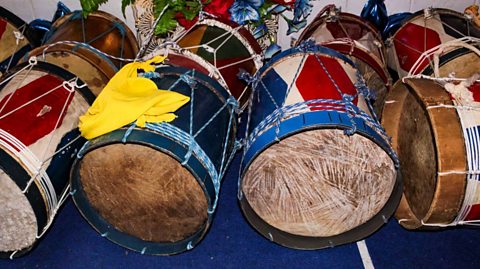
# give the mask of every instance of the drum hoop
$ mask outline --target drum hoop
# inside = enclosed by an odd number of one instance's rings
[[[93,66],[105,76],[110,79],[114,76],[118,69],[108,58],[103,55],[99,54],[92,50],[87,47],[71,44],[67,44],[63,43],[61,44],[57,44],[54,46],[44,45],[31,50],[28,56],[36,56],[40,60],[44,61],[42,54],[44,53],[46,54],[58,52],[65,52],[71,54],[80,58],[86,61]]]
[[[455,220],[461,208],[466,190],[466,175],[463,180],[463,188],[452,194],[451,192],[447,195],[441,193],[446,188],[441,186],[441,181],[445,186],[445,182],[449,182],[455,179],[452,175],[446,174],[440,177],[439,173],[449,172],[447,171],[440,171],[439,163],[444,162],[444,158],[448,158],[444,152],[437,147],[439,140],[447,140],[438,135],[437,126],[433,124],[432,120],[441,118],[446,113],[454,113],[458,119],[458,112],[450,109],[431,113],[428,107],[440,102],[446,105],[452,105],[453,101],[437,100],[434,104],[430,104],[419,95],[423,88],[414,84],[417,79],[406,79],[406,90],[421,104],[422,108],[427,114],[427,119],[432,131],[432,141],[434,145],[436,169],[435,188],[431,203],[426,214],[420,218],[415,215],[411,209],[410,202],[403,193],[402,198],[402,202],[397,212],[396,216],[402,226],[410,229],[423,228],[427,228],[438,224],[427,224],[431,218],[438,220],[442,218],[442,222],[449,222],[441,225],[448,224]],[[452,202],[456,204],[455,213],[452,213],[448,216],[444,216],[444,206],[447,199],[452,206]],[[456,129],[461,136],[462,141],[464,141],[463,130],[458,120],[458,127],[450,126],[451,130]],[[399,85],[402,85],[401,80],[392,88],[392,94]],[[464,152],[463,156],[465,157],[464,163],[467,164],[464,142],[462,148]],[[441,206],[436,203],[441,203]],[[383,118],[385,122],[386,117]]]

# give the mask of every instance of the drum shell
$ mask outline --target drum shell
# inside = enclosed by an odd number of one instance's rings
[[[282,141],[300,133],[313,130],[330,129],[348,130],[354,120],[357,127],[356,133],[373,141],[389,154],[390,158],[395,159],[395,156],[386,138],[373,129],[361,119],[357,118],[352,119],[341,109],[312,109],[308,112],[300,113],[290,116],[271,125],[267,125],[262,131],[257,132],[256,127],[260,126],[264,120],[272,116],[278,108],[270,100],[275,100],[276,104],[281,107],[287,92],[281,90],[282,86],[272,87],[282,84],[277,77],[267,75],[274,65],[296,54],[308,53],[320,55],[328,55],[334,59],[338,59],[346,65],[353,64],[347,58],[339,53],[327,48],[316,46],[307,49],[298,47],[281,53],[273,58],[271,62],[260,69],[257,82],[251,97],[251,105],[244,153],[240,168],[241,176],[239,184],[239,199],[242,210],[249,222],[264,236],[270,240],[285,246],[300,249],[316,249],[335,246],[341,244],[354,241],[370,234],[381,226],[395,210],[401,195],[401,181],[398,173],[393,183],[391,196],[379,212],[377,216],[359,226],[339,235],[321,237],[317,236],[305,236],[286,232],[268,223],[255,211],[243,192],[244,179],[253,162],[268,149]],[[270,96],[257,94],[262,84],[269,86]],[[285,101],[291,106],[293,101]],[[313,69],[305,64],[304,68]],[[298,74],[297,70],[296,79]]]
[[[130,131],[125,127],[91,140],[85,147],[74,164],[71,171],[73,198],[77,207],[90,224],[100,233],[110,240],[124,247],[147,254],[158,255],[168,255],[185,251],[198,243],[209,228],[218,196],[219,184],[211,175],[202,158],[195,152],[185,161],[188,154],[188,145],[183,144],[168,134],[148,129],[135,128]],[[154,149],[171,157],[180,163],[184,161],[183,166],[189,171],[203,191],[208,203],[209,211],[208,218],[203,226],[193,234],[186,238],[175,242],[157,242],[147,241],[117,229],[102,216],[98,212],[91,203],[83,187],[80,172],[82,168],[82,161],[88,154],[104,147],[122,143],[141,145]],[[203,130],[195,139],[217,171],[226,164],[223,158],[223,146],[227,146],[226,152],[227,156],[233,152],[236,132],[236,116],[232,115],[232,111],[224,110],[215,117],[212,117],[218,109],[225,105],[229,97],[229,93],[215,81],[203,74],[194,71],[193,76],[197,82],[196,95],[194,99],[194,108],[202,111],[194,114],[194,133],[202,127],[201,123],[205,123],[213,118],[208,127]],[[152,79],[160,89],[168,89],[183,74],[188,73],[188,69],[176,67],[160,67],[156,70],[161,78]],[[178,116],[171,124],[188,134],[189,130],[190,108],[188,104],[174,112]],[[185,85],[181,86],[176,85],[172,90],[190,97],[190,93]],[[227,127],[232,128],[229,132]],[[128,130],[129,134],[125,135]]]
[[[335,50],[349,57],[355,64],[365,78],[367,86],[372,90],[375,95],[375,100],[372,101],[376,115],[381,119],[381,114],[386,95],[391,85],[391,80],[386,65],[386,50],[383,45],[383,41],[379,33],[371,23],[358,16],[348,13],[340,12],[333,17],[327,14],[319,13],[312,23],[302,32],[296,44],[299,45],[305,40],[312,39],[317,43],[321,45]]]
[[[86,43],[106,54],[119,58],[134,59],[139,50],[137,42],[134,35],[128,27],[121,20],[106,12],[98,11],[90,13],[88,17],[84,19],[81,11],[75,11],[60,18],[53,23],[51,31],[45,36],[44,44],[51,44],[63,41],[73,41]],[[116,59],[111,59],[117,68],[121,68],[125,63]]]
[[[24,55],[33,47],[29,37],[26,30],[27,24],[21,19],[12,13],[0,6],[0,70],[2,73],[6,69],[9,64],[11,56],[13,57],[9,67],[13,67],[19,60]],[[20,39],[19,43],[17,46],[15,37],[13,31],[19,31],[21,34],[23,31],[23,39]]]
[[[62,193],[68,190],[68,179],[69,169],[74,159],[75,154],[83,144],[85,140],[78,138],[80,135],[77,127],[67,131],[59,128],[51,133],[62,136],[57,145],[53,144],[51,146],[57,151],[61,149],[61,153],[55,154],[45,169],[55,190],[57,199],[61,198]],[[3,146],[0,149],[0,167],[6,174],[22,190],[26,188],[32,176],[33,176],[27,166],[14,154]],[[36,180],[25,194],[34,212],[37,226],[38,234],[40,234],[49,221],[49,215],[54,214],[47,209],[46,193]],[[67,81],[75,78],[74,75],[60,68],[50,64],[38,62],[31,70],[41,72],[61,80]],[[94,95],[85,87],[78,90],[74,95],[80,95],[80,100],[86,105],[93,103]],[[37,239],[31,246],[17,251],[0,252],[0,258],[10,258],[22,256],[28,252],[38,241]],[[4,80],[27,65],[28,64],[22,64],[12,69],[9,73],[4,76]],[[41,122],[34,124],[37,126],[31,126],[32,134],[36,128],[41,128]],[[7,83],[0,87],[0,92],[10,85]],[[78,80],[79,86],[84,83]],[[15,129],[15,125],[9,128]],[[24,120],[22,124],[26,124]]]

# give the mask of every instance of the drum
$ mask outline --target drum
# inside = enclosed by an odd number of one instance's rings
[[[454,85],[476,74],[480,68],[480,50],[475,52],[467,49],[464,43],[456,42],[457,46],[450,46],[451,51],[438,60],[440,67],[433,67],[438,70],[437,78],[428,76],[404,78],[405,84],[398,82],[387,98],[382,121],[388,134],[392,136],[392,145],[397,150],[402,166],[401,172],[404,182],[404,193],[396,214],[400,224],[407,229],[424,229],[444,227],[462,224],[471,224],[480,221],[480,191],[478,187],[478,179],[479,163],[476,157],[479,139],[478,134],[480,110],[480,84],[476,83],[459,91],[447,91],[443,85],[448,82]],[[456,96],[470,96],[468,102]],[[423,73],[428,73],[433,69],[428,66]],[[451,71],[455,71],[455,77],[451,77]]]
[[[32,46],[26,31],[27,31],[27,24],[21,19],[12,13],[0,6],[0,72],[2,73],[9,70],[9,68],[15,66],[19,59],[30,50]]]
[[[82,11],[75,11],[60,18],[53,23],[51,31],[45,38],[44,44],[53,44],[58,42],[65,43],[70,43],[67,41],[74,41],[76,45],[79,42],[87,44],[102,52],[117,58],[134,59],[139,51],[138,45],[134,35],[128,27],[121,20],[106,12],[98,11],[90,13],[87,18],[83,18]],[[124,62],[114,58],[110,59],[117,68],[123,67]]]
[[[352,62],[340,53],[324,47],[303,45],[283,52],[258,71],[258,79],[253,86],[244,155],[241,165],[241,178],[239,184],[239,198],[241,207],[248,221],[263,235],[270,240],[285,246],[302,249],[318,249],[355,241],[367,236],[384,224],[395,210],[401,195],[401,183],[397,171],[398,161],[381,126],[372,116],[369,106],[369,92]]]
[[[170,123],[148,124],[145,129],[127,126],[89,141],[80,153],[72,169],[72,184],[73,198],[77,207],[90,224],[104,237],[124,247],[146,254],[164,255],[177,253],[191,249],[201,240],[209,227],[216,207],[221,179],[234,153],[236,130],[235,99],[213,79],[196,71],[178,67],[160,67],[156,69],[157,75],[152,79],[160,89],[168,89],[191,97],[190,102],[175,112],[178,117]]]
[[[303,31],[296,44],[308,39],[312,39],[323,46],[331,48],[349,57],[355,64],[364,78],[367,85],[374,94],[375,100],[372,101],[376,115],[381,116],[383,106],[387,92],[390,86],[390,78],[386,66],[385,48],[380,34],[372,24],[364,19],[356,15],[348,13],[340,12],[333,5],[320,12],[310,25]]]
[[[480,37],[480,29],[472,24],[463,14],[447,9],[437,9],[429,8],[417,12],[404,22],[402,26],[387,40],[388,66],[395,72],[399,78],[405,77],[418,60],[421,54],[443,43],[468,36],[476,37]],[[426,57],[418,66],[416,74],[421,73],[422,70],[432,63]]]
[[[83,83],[67,71],[49,64],[31,61],[15,68],[0,81],[0,204],[0,239],[0,258],[12,258],[25,254],[49,228],[58,209],[67,197],[69,190],[68,178],[69,168],[73,161],[76,153],[85,142],[78,130],[78,117],[86,112],[94,96]]]
[[[245,82],[239,79],[238,74],[244,71],[252,75],[262,66],[261,55],[260,57],[261,49],[257,42],[247,29],[232,22],[223,21],[211,19],[203,19],[182,34],[176,41],[181,48],[188,49],[198,55],[218,68],[228,86],[230,93],[240,102],[240,106],[244,106],[248,100],[249,92]]]

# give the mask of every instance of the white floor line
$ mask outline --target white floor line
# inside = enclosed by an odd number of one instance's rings
[[[363,263],[365,269],[374,269],[373,263],[367,247],[365,240],[363,240],[357,242],[357,246]]]

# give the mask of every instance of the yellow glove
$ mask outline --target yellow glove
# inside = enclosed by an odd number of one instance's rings
[[[171,91],[163,90],[159,90],[154,82],[149,79],[141,77],[137,77],[137,70],[141,69],[147,72],[155,71],[155,67],[151,63],[160,63],[166,58],[161,56],[157,56],[150,60],[145,62],[135,62],[125,65],[109,82],[99,95],[93,104],[84,115],[80,117],[79,128],[82,136],[88,139],[92,139],[99,136],[115,130],[136,121],[137,126],[145,127],[145,123],[166,122],[173,121],[176,117],[173,113],[185,104],[189,102],[190,98],[181,94]]]

